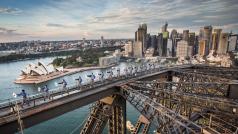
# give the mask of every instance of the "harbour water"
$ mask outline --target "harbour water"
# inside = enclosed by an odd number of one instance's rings
[[[71,75],[65,76],[62,78],[58,78],[47,82],[36,85],[24,85],[14,84],[13,81],[20,75],[21,71],[27,64],[32,63],[37,63],[39,60],[47,64],[51,62],[56,57],[50,57],[46,58],[40,59],[21,61],[0,64],[0,68],[1,72],[0,77],[0,102],[6,101],[12,97],[12,92],[19,93],[23,89],[25,89],[29,95],[36,94],[38,93],[38,88],[43,86],[47,84],[50,90],[56,90],[60,87],[56,83],[60,82],[64,78],[68,83],[69,85],[76,84],[75,79],[80,75],[83,80],[83,85],[90,81],[88,77],[87,79],[87,75],[92,73],[97,74],[102,71],[106,74],[107,69],[98,70],[100,69],[86,71],[78,73]],[[85,120],[89,112],[90,105],[82,107],[53,119],[43,122],[30,128],[24,130],[25,134],[61,134],[80,133],[80,127]],[[129,120],[134,124],[135,124],[140,114],[128,103],[127,108],[127,120]],[[120,67],[120,70],[124,70],[128,63],[122,63],[116,67]],[[116,69],[114,69],[114,74],[116,74]],[[106,134],[107,132],[105,129],[104,133]],[[152,129],[151,131],[150,133],[152,133]]]

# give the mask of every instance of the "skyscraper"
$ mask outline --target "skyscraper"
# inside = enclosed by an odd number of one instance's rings
[[[162,50],[162,56],[165,57],[167,56],[167,41],[168,43],[169,32],[167,31],[168,32],[163,32],[163,39],[162,43],[163,41]]]
[[[145,39],[146,32],[145,29],[142,28],[142,25],[140,25],[137,32],[136,38],[137,40],[135,41],[139,41],[143,42]]]
[[[163,25],[161,29],[162,33],[165,32],[167,32],[168,23],[166,21],[165,25]]]
[[[195,34],[196,33],[192,32],[190,33],[189,34],[188,45],[192,47],[193,51],[194,50],[195,44]],[[192,51],[192,55],[195,55],[195,53],[196,52]]]
[[[237,50],[237,46],[238,42],[237,39],[238,41],[238,35],[236,34],[231,34],[229,38],[229,46],[228,51],[232,51]]]
[[[135,41],[133,47],[133,51],[134,57],[138,58],[142,58],[143,57],[142,48],[143,50],[142,42],[140,41]]]
[[[158,43],[157,42],[158,40],[156,35],[151,35],[151,46],[150,47],[154,48],[155,51],[157,48]]]
[[[189,39],[189,30],[183,30],[183,39],[184,41],[188,41]]]
[[[199,43],[198,50],[198,54],[202,56],[205,56],[206,55],[205,51],[206,47],[206,41],[204,40],[200,40]]]
[[[195,40],[195,34],[196,33],[193,32],[189,33],[188,45],[193,46],[194,46]]]
[[[158,46],[156,51],[157,55],[162,56],[162,52],[163,40],[163,34],[162,33],[158,33],[157,42],[157,46]]]
[[[219,46],[220,38],[222,30],[223,29],[214,29],[214,31],[212,37],[212,49],[216,51],[217,51],[217,50]]]
[[[171,32],[171,34],[170,38],[172,41],[172,57],[175,57],[176,55],[177,39],[178,36],[177,31],[178,30],[173,29]]]
[[[168,39],[167,46],[167,56],[170,57],[172,56],[172,40],[170,39]]]
[[[193,51],[193,55],[194,55],[198,54],[199,48],[199,36],[195,36],[194,46]]]
[[[146,34],[145,41],[145,46],[144,44],[146,50],[147,49],[150,47],[151,47],[151,38],[150,34]]]
[[[135,41],[140,41],[142,44],[142,55],[146,50],[146,46],[147,48],[145,41],[146,36],[147,32],[147,25],[145,24],[141,24],[143,25],[139,25],[139,27],[137,31],[135,33]],[[134,47],[136,47],[135,45]]]
[[[212,36],[212,26],[205,26],[204,29],[204,35],[203,39],[206,40],[206,41],[208,45],[209,50],[213,49],[212,48],[212,44],[211,40]]]
[[[218,43],[219,40],[218,37],[216,33],[212,33],[212,50],[214,50],[216,52],[217,51]]]
[[[168,24],[166,21],[165,25],[163,25],[161,29],[162,31],[163,38],[162,43],[164,45],[161,46],[162,50],[162,55],[160,56],[166,57],[167,55],[167,44],[169,36],[169,32],[167,30]]]
[[[220,37],[219,46],[218,47],[217,54],[226,54],[226,53],[228,49],[228,38],[229,34],[227,33],[221,33]]]
[[[146,25],[145,23],[140,26],[144,29],[146,34],[147,34],[147,23]]]
[[[199,37],[199,42],[203,42],[198,44],[202,44],[204,45],[203,43],[205,42],[205,46],[203,54],[204,53],[206,55],[210,54],[209,53],[209,50],[213,49],[212,48],[212,40],[211,42],[212,36],[212,26],[204,26],[206,27],[202,27],[200,30]]]

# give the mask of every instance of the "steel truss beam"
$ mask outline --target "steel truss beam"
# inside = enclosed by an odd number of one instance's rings
[[[213,97],[220,97],[222,98],[227,97],[229,88],[229,83],[225,83],[209,82],[170,82],[149,81],[137,81],[129,84],[131,85],[135,85],[143,87],[155,88],[158,90],[164,90],[166,89],[172,91],[181,92],[185,93],[189,93],[199,95],[201,95]]]
[[[181,70],[173,70],[172,72],[172,76],[174,76],[180,79],[178,80],[181,82],[193,82],[191,83],[196,82],[213,82],[224,83],[228,83],[232,80],[228,79],[215,76],[213,76],[205,74],[201,74],[188,72],[184,72]]]
[[[168,83],[170,82],[165,82],[163,86],[163,83],[160,83],[160,86],[164,88],[151,87],[153,86],[148,84],[144,85],[135,83],[130,84],[128,84],[132,86],[132,88],[137,90],[143,94],[144,94],[150,97],[150,98],[157,99],[157,101],[165,101],[163,100],[172,101],[169,103],[174,103],[189,104],[196,108],[209,110],[210,112],[223,113],[224,113],[233,117],[238,117],[238,112],[234,112],[234,110],[238,110],[238,102],[234,101],[234,100],[223,97],[217,97],[200,94],[193,93],[191,92],[187,92],[184,90],[181,91],[181,88],[187,88],[187,85],[179,86],[181,87],[176,87],[176,83],[175,85],[174,82]],[[192,86],[194,86],[193,84],[189,89],[194,90]]]
[[[196,124],[189,120],[185,117],[180,115],[176,112],[166,107],[150,98],[143,94],[135,90],[128,86],[124,85],[123,87],[122,85],[122,93],[123,97],[127,99],[135,108],[151,122],[155,124],[155,125],[158,129],[157,131],[161,133],[184,133],[182,132],[189,133],[201,133],[204,131],[202,127]]]
[[[219,128],[219,132],[222,133],[225,131],[228,132],[228,130],[234,132],[235,132],[238,125],[238,103],[234,100],[222,97],[207,96],[205,93],[205,95],[188,92],[185,91],[187,90],[182,90],[180,89],[189,86],[189,83],[188,85],[186,84],[181,87],[176,87],[177,83],[173,82],[146,82],[142,81],[144,82],[138,82],[130,84],[131,87],[141,93],[149,97],[155,101],[170,109],[175,111],[182,115],[186,116],[192,121],[202,120],[207,122],[208,120],[204,119],[202,115],[210,113],[211,115],[212,113],[214,117],[221,117],[222,122],[212,123],[215,124],[220,124],[221,127],[223,123],[223,127]],[[190,87],[191,91],[197,88]],[[155,84],[159,84],[161,86],[159,86]],[[204,126],[204,123],[200,125]],[[208,127],[211,128],[211,126]]]
[[[238,68],[228,68],[212,67],[195,67],[197,66],[193,67],[192,69],[187,68],[189,69],[180,69],[185,72],[195,73],[209,75],[215,76],[228,79],[232,79],[237,80],[238,78]]]
[[[198,124],[203,126],[207,126],[208,129],[216,133],[229,134],[236,134],[238,133],[238,129],[237,125],[238,119],[236,118],[227,118],[222,114],[218,115],[209,113],[204,113],[206,114],[201,114],[202,118],[199,118],[197,121]]]
[[[220,70],[228,70],[226,71],[233,70],[238,70],[238,67],[220,67],[212,66],[200,65],[196,65],[191,68],[193,69],[207,69]]]

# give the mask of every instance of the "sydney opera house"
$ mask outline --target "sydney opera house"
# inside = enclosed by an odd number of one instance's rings
[[[22,71],[21,69],[21,74],[15,81],[15,83],[22,84],[31,84],[45,82],[45,81],[59,77],[68,71],[64,71],[63,67],[61,67],[55,68],[52,64],[46,65],[42,62],[39,61],[37,64],[32,64],[34,63],[28,64]]]
[[[59,71],[63,71],[63,67],[55,68],[54,67],[52,64],[46,65],[42,62],[39,61],[37,64],[33,64],[33,63],[27,65],[25,69],[22,70],[22,75],[38,76],[51,74],[51,73]]]

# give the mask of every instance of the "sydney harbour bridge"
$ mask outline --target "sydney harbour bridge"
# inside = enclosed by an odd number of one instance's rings
[[[143,70],[126,75],[120,75],[103,81],[99,81],[86,85],[72,85],[63,90],[50,91],[50,99],[45,99],[44,94],[33,95],[27,98],[31,105],[29,106],[20,107],[22,100],[18,99],[5,102],[0,104],[0,133],[5,134],[18,132],[37,124],[61,115],[65,113],[89,104],[94,103],[81,129],[80,134],[100,134],[108,126],[108,134],[123,134],[127,133],[126,123],[127,119],[126,112],[126,102],[128,102],[137,109],[141,116],[139,117],[134,129],[131,133],[135,134],[139,133],[146,134],[152,125],[156,127],[156,133],[161,134],[165,133],[172,134],[178,134],[182,133],[187,134],[193,133],[216,134],[238,134],[238,68],[232,68],[216,67],[200,65],[177,65],[175,66],[160,67]]]

